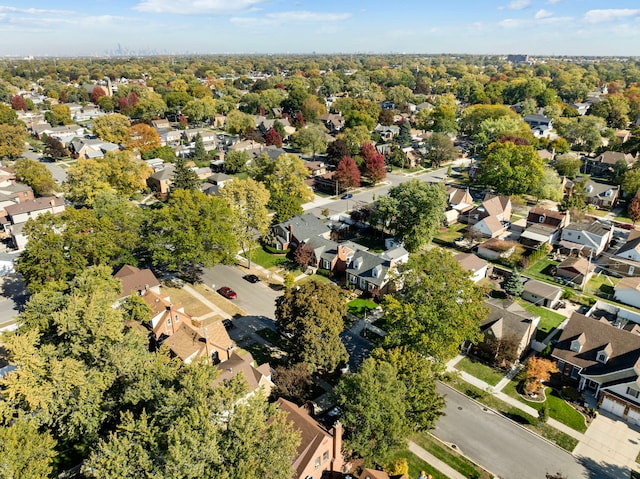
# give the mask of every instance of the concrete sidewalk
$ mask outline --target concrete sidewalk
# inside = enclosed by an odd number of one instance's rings
[[[466,479],[465,476],[428,452],[417,444],[412,441],[408,441],[409,451],[432,466],[450,479]]]

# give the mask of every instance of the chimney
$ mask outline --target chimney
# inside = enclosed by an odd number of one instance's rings
[[[342,443],[343,427],[339,419],[334,425],[332,429],[333,441],[333,455],[331,463],[331,471],[343,472],[344,461],[342,451]]]

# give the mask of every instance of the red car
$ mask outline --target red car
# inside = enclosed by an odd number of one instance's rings
[[[633,224],[625,223],[620,225],[620,228],[628,230],[632,230],[636,228],[635,227]]]
[[[218,291],[221,295],[228,299],[236,299],[237,297],[237,293],[233,290],[231,288],[224,286],[226,287],[221,287]]]

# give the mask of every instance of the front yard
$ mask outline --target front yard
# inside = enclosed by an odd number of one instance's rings
[[[357,298],[347,303],[349,313],[360,318],[364,316],[365,312],[370,311],[377,308],[378,304],[374,302],[365,299]]]
[[[467,356],[456,364],[456,368],[469,374],[483,381],[492,386],[497,385],[504,376],[505,374],[496,370],[489,366]]]
[[[252,261],[266,269],[274,269],[283,265],[289,263],[286,253],[280,254],[274,254],[270,253],[263,248],[259,247],[252,250],[250,256]]]

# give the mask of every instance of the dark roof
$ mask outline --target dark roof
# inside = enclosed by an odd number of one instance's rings
[[[582,231],[591,233],[595,234],[599,236],[605,236],[610,232],[610,228],[596,220],[591,222],[573,222],[568,225],[565,229],[576,231]]]
[[[134,292],[143,291],[146,289],[160,285],[158,280],[150,269],[140,269],[136,267],[128,265],[125,265],[113,276],[121,281],[122,289],[122,293],[121,297],[125,297]]]
[[[574,312],[566,325],[553,351],[552,356],[582,368],[581,374],[598,375],[631,368],[637,365],[640,355],[640,336],[628,331],[616,327],[605,321],[600,321]],[[599,351],[604,350],[610,343],[611,353],[606,363],[597,362],[596,358]],[[582,344],[580,351],[571,351],[571,342],[579,338]]]
[[[624,253],[633,250],[637,251],[640,246],[640,231],[636,230],[632,230],[629,235],[624,245],[620,247],[620,249],[616,252],[615,256],[620,256]]]
[[[389,262],[377,255],[364,251],[357,251],[354,255],[347,268],[346,272],[355,276],[366,279],[368,282],[380,287],[385,283],[386,277],[389,267]]]
[[[529,279],[524,285],[524,291],[535,295],[544,298],[551,298],[555,297],[558,293],[562,292],[562,288],[540,281],[533,279]]]
[[[514,337],[521,341],[528,333],[532,322],[538,317],[528,312],[516,302],[497,300],[499,299],[489,299],[484,302],[491,308],[487,319],[481,324],[480,328],[482,332],[491,331],[496,339],[501,339],[510,337]]]
[[[298,215],[284,222],[277,225],[279,227],[285,230],[287,230],[291,227],[293,234],[298,240],[303,241],[307,240],[313,237],[322,235],[330,231],[330,227],[321,220],[312,214],[308,213],[302,215]]]

